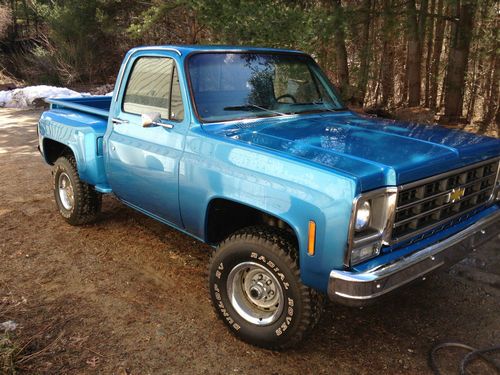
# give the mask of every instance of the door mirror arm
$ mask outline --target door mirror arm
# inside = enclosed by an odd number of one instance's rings
[[[165,124],[161,122],[161,114],[158,112],[154,112],[150,113],[142,114],[141,117],[142,127],[151,127],[160,126],[168,129],[172,129],[174,125],[170,124]]]

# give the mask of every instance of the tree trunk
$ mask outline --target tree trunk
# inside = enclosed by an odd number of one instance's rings
[[[498,110],[499,102],[499,92],[500,70],[500,59],[496,53],[497,49],[493,50],[493,56],[494,60],[491,84],[489,91],[487,103],[487,109],[485,113],[482,121],[486,126],[489,125],[495,116]]]
[[[445,25],[445,21],[443,15],[443,0],[438,0],[437,7],[437,18],[435,32],[435,37],[432,55],[430,73],[430,77],[429,108],[436,111],[437,103],[437,99],[439,76],[439,70],[444,37]]]
[[[10,0],[11,16],[11,30],[9,34],[9,42],[11,51],[14,48],[15,40],[17,37],[18,32],[17,13],[17,1],[13,0]]]
[[[401,106],[407,103],[408,97],[408,63],[409,59],[408,58],[408,40],[406,40],[403,45],[402,48],[402,55],[405,56],[404,71],[400,73],[401,79],[400,77],[399,82],[402,82],[402,85],[400,99],[398,106]]]
[[[343,9],[340,0],[333,0],[333,10],[335,22],[334,35],[336,58],[336,63],[338,82],[341,93],[344,97],[347,95],[349,84],[349,72],[347,60],[347,54],[345,42],[344,19]]]
[[[409,106],[414,106],[419,104],[420,76],[420,62],[418,36],[418,31],[417,14],[415,6],[415,0],[408,0],[407,5],[407,30],[408,36],[407,63],[406,72],[407,70],[408,92],[409,97],[408,102]]]
[[[393,0],[384,0],[383,7],[383,24],[382,37],[383,41],[381,71],[382,98],[381,105],[384,107],[388,107],[394,96],[394,62],[395,54],[394,41],[392,38],[394,27],[394,16],[392,10],[393,4]]]
[[[417,12],[415,2],[415,0],[408,0],[407,5],[407,18],[408,40],[408,59],[407,63],[408,75],[408,91],[409,97],[408,102],[409,106],[417,106],[420,104],[421,88],[421,69],[422,43],[424,38],[426,17],[428,0],[421,0],[421,6],[420,13],[417,20]]]
[[[427,44],[426,53],[425,76],[425,94],[424,92],[425,100],[425,107],[429,107],[430,80],[431,76],[430,71],[431,64],[432,50],[434,35],[434,18],[431,18],[428,27]],[[435,10],[436,0],[431,0],[430,9],[430,13],[434,13]]]
[[[467,112],[466,119],[467,117],[467,122],[471,122],[473,120],[475,107],[476,103],[477,91],[478,84],[477,79],[477,67],[478,63],[477,54],[477,50],[474,54],[473,61],[473,65],[471,81],[471,85],[468,105],[467,108]]]
[[[377,75],[375,91],[375,97],[374,101],[375,107],[378,107],[379,103],[380,92],[381,86],[381,80],[383,59],[381,55],[380,62],[380,68],[379,68],[376,66],[375,65],[376,71],[376,75]]]
[[[481,80],[481,76],[485,75],[480,72],[493,72],[495,61],[490,61],[490,66],[486,69],[482,63],[484,59],[484,49],[485,45],[484,41],[485,35],[485,30],[487,27],[487,14],[491,5],[486,0],[477,12],[475,24],[476,31],[474,33],[473,41],[471,41],[471,51],[469,59],[469,64],[472,64],[472,70],[470,78],[469,89],[468,102],[466,110],[466,118],[469,123],[474,121],[479,89],[485,89],[484,80]],[[493,60],[497,53],[492,54]],[[486,113],[482,112],[482,116]]]
[[[364,0],[362,4],[362,41],[360,57],[360,66],[358,82],[358,89],[360,97],[362,103],[364,103],[366,94],[368,79],[368,75],[370,58],[370,39],[369,41],[370,34],[371,10],[372,0]]]
[[[465,75],[466,75],[470,45],[472,35],[474,15],[476,2],[472,0],[457,1],[455,12],[455,16],[458,20],[452,25],[451,41],[448,59],[447,74],[445,89],[445,116],[447,120],[453,122],[459,119],[462,115]]]
[[[481,64],[481,70],[485,72],[483,76],[483,80],[481,88],[481,94],[483,99],[481,109],[482,114],[483,118],[488,111],[489,97],[491,87],[492,73],[493,68],[494,64],[494,58],[492,54],[487,62],[484,55]]]
[[[495,116],[495,120],[497,127],[497,134],[500,135],[500,104],[497,108],[497,111]]]

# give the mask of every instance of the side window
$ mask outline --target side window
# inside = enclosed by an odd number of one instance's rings
[[[141,114],[155,112],[160,112],[162,119],[171,119],[175,121],[180,121],[183,117],[183,106],[178,78],[173,60],[169,58],[159,57],[144,57],[138,59],[135,63],[129,76],[123,99],[123,111],[135,114]]]

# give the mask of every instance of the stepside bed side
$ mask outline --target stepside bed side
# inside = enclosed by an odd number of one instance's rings
[[[107,126],[107,116],[88,113],[70,108],[52,108],[51,110],[44,112],[40,119],[38,127],[40,150],[46,162],[52,165],[57,159],[60,156],[67,152],[71,152],[74,156],[76,160],[79,174],[82,180],[92,185],[96,186],[96,190],[108,192],[108,187],[106,177],[104,170],[103,149],[103,144],[102,140]]]

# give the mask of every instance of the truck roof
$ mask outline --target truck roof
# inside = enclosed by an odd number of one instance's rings
[[[177,51],[179,55],[183,56],[187,55],[193,52],[214,51],[221,52],[219,51],[236,52],[246,51],[265,52],[280,52],[305,53],[298,50],[271,48],[249,46],[220,45],[156,45],[154,46],[144,46],[133,48],[131,52],[136,50],[161,49],[168,49]]]

